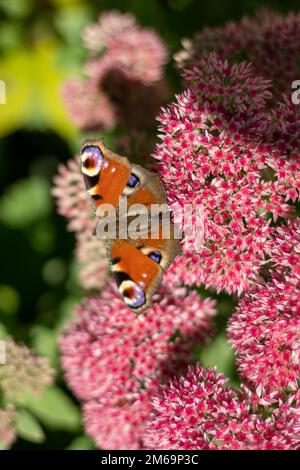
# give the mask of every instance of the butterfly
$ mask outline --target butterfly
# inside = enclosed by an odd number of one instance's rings
[[[139,314],[152,305],[151,300],[161,282],[163,273],[169,266],[174,258],[180,251],[180,243],[172,221],[169,216],[168,237],[165,237],[164,226],[164,221],[170,214],[169,210],[165,210],[166,205],[166,197],[158,175],[136,164],[131,164],[128,159],[113,152],[106,147],[103,139],[97,140],[86,140],[83,144],[81,150],[81,170],[89,199],[98,220],[96,227],[96,233],[99,239],[105,239],[107,254],[116,283],[126,305]],[[133,235],[126,233],[126,237],[120,237],[117,229],[113,237],[103,235],[103,228],[110,220],[107,210],[108,206],[115,209],[116,227],[119,228],[124,221],[124,216],[120,210],[120,200],[126,201],[126,211],[125,216],[128,222],[134,225],[137,212],[136,207],[144,207],[144,218],[140,225],[138,233]],[[165,207],[153,214],[152,207]]]

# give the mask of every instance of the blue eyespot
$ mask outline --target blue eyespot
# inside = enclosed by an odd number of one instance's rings
[[[162,258],[161,253],[157,251],[154,251],[150,253],[149,256],[152,260],[159,264]]]
[[[102,163],[103,155],[101,151],[98,146],[90,145],[92,146],[87,146],[83,149],[81,157],[82,162],[82,166],[93,174],[95,174],[100,171]]]
[[[132,172],[128,180],[127,185],[128,186],[131,188],[135,188],[139,186],[140,185],[140,181],[138,177],[133,173]]]
[[[131,300],[131,305],[130,303],[131,308],[138,308],[145,304],[146,300],[145,298],[145,294],[142,288],[141,288],[135,284],[134,289],[134,296]]]

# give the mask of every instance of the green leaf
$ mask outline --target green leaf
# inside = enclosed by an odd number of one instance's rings
[[[0,324],[0,340],[6,337],[7,335],[7,330],[5,326],[1,323]]]
[[[0,7],[8,16],[15,17],[19,18],[29,14],[31,11],[33,7],[33,1],[31,0],[10,0],[9,2],[5,0],[0,0]]]
[[[212,368],[216,366],[218,371],[229,377],[232,376],[234,368],[234,353],[226,338],[225,334],[222,333],[215,338],[200,354],[200,361],[204,367],[208,368]]]
[[[36,176],[21,181],[10,187],[2,199],[0,211],[0,220],[7,226],[18,229],[30,226],[33,223],[40,218],[48,215],[51,207],[51,201],[48,183],[43,179]]]
[[[84,435],[76,438],[75,438],[67,448],[66,450],[94,450],[95,448],[95,446],[92,440],[87,436]]]
[[[34,326],[31,332],[32,336],[32,342],[33,348],[37,354],[46,357],[48,357],[52,364],[55,364],[57,357],[58,350],[57,347],[57,335],[55,331],[46,327],[37,325],[38,326]]]
[[[74,43],[82,44],[82,40],[81,36],[83,28],[90,22],[92,21],[91,15],[88,7],[84,4],[78,5],[73,5],[71,9],[68,7],[62,8],[55,13],[54,20],[55,24],[61,35],[74,47]]]
[[[21,410],[17,416],[16,427],[17,432],[18,436],[25,440],[36,443],[40,443],[45,440],[45,436],[43,430],[41,426],[35,417],[25,410]]]
[[[6,105],[1,106],[0,135],[9,134],[17,129],[25,127],[44,128],[51,129],[65,138],[71,136],[77,132],[69,117],[61,98],[61,87],[63,82],[69,74],[69,67],[67,63],[58,64],[59,48],[59,42],[47,38],[36,42],[35,47],[26,47],[21,43],[17,49],[9,51],[0,58],[1,79],[6,83]]]
[[[0,312],[5,314],[8,315],[13,315],[17,312],[20,302],[20,298],[18,293],[13,287],[9,285],[1,284],[0,287]]]
[[[9,449],[8,448],[8,447],[4,442],[0,441],[0,451],[5,450]]]
[[[59,388],[54,386],[46,390],[42,396],[38,397],[32,395],[27,397],[26,406],[41,422],[49,428],[67,430],[73,432],[78,432],[81,427],[81,417],[79,407]]]

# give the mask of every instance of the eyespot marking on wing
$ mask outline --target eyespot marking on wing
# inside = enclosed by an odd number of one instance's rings
[[[99,147],[94,145],[88,145],[83,148],[81,153],[82,169],[83,174],[90,176],[94,176],[99,174],[102,165],[103,155]]]
[[[139,186],[140,186],[140,179],[133,173],[132,172],[128,180],[127,185],[128,186],[131,188],[135,188]]]
[[[140,179],[135,173],[131,173],[124,189],[124,190],[123,194],[126,196],[130,196],[136,189],[140,187],[141,181],[140,183]]]
[[[114,270],[113,268],[113,274],[117,285],[119,290],[122,295],[127,306],[133,309],[138,309],[146,303],[146,297],[143,288],[133,281],[130,276],[122,271]],[[116,266],[120,260],[117,257],[115,263],[111,262]]]
[[[137,309],[141,307],[146,303],[146,299],[144,290],[138,285],[133,281],[130,279],[126,280],[124,280],[120,286],[119,289],[121,293],[122,294],[126,304],[128,306],[132,309]]]
[[[152,251],[148,256],[154,261],[159,264],[160,264],[160,262],[162,258],[162,256],[160,252],[158,251]]]

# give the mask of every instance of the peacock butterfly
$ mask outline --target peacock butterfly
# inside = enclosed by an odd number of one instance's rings
[[[170,217],[167,237],[164,230],[165,216],[170,214],[166,208],[166,197],[158,175],[136,164],[131,164],[127,158],[120,156],[106,148],[103,139],[99,140],[86,140],[83,144],[81,151],[81,169],[88,195],[98,220],[96,231],[98,238],[105,239],[108,257],[111,265],[111,269],[120,292],[127,306],[138,313],[142,312],[151,305],[151,300],[162,279],[162,274],[166,270],[180,250],[180,244]],[[103,235],[103,227],[109,220],[108,207],[115,209],[115,223],[118,229],[123,224],[125,218],[132,224],[140,206],[144,207],[144,223],[136,235],[127,230],[125,237],[120,235],[119,229],[113,235]],[[120,200],[126,201],[126,213],[120,213]],[[153,211],[153,207],[159,210]]]

